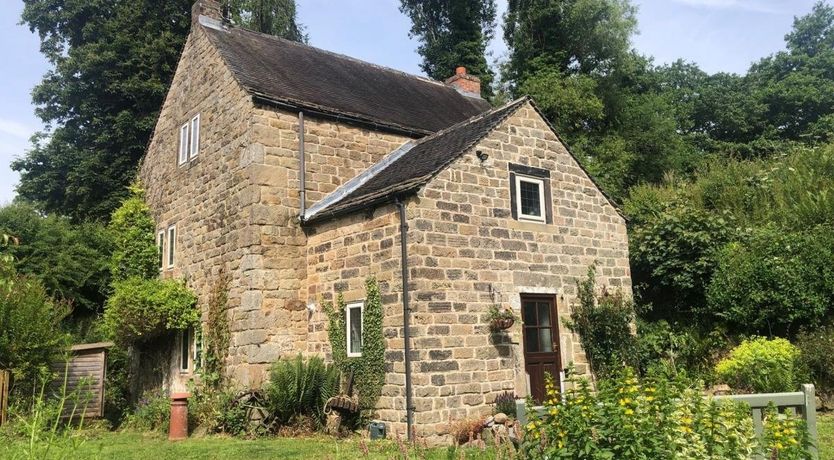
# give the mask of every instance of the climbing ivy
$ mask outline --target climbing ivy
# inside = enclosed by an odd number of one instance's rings
[[[348,357],[346,342],[346,305],[342,293],[338,293],[335,308],[332,302],[323,302],[323,308],[328,317],[328,333],[334,363],[346,379],[353,370],[354,378],[354,387],[359,397],[359,404],[364,416],[368,417],[372,415],[382,391],[385,379],[385,339],[383,333],[383,309],[377,281],[373,276],[366,279],[366,298],[364,303],[362,333],[362,357]]]
[[[230,343],[230,333],[227,302],[229,278],[225,273],[221,272],[211,291],[207,307],[205,324],[202,333],[196,336],[202,338],[202,342],[204,354],[202,373],[203,382],[206,386],[217,388],[222,387],[226,359]]]

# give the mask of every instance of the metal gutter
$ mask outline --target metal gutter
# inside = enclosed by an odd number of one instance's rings
[[[299,186],[300,190],[299,194],[300,202],[300,209],[299,218],[302,223],[304,221],[306,212],[306,169],[305,146],[305,137],[304,116],[303,112],[298,112],[299,131],[298,135],[299,139]]]
[[[408,269],[407,235],[408,227],[406,220],[405,206],[399,197],[395,197],[395,203],[399,211],[401,242],[401,267],[402,287],[403,329],[405,378],[407,434],[409,442],[414,440],[413,427],[413,416],[414,408],[412,397],[410,334],[410,322],[409,291],[408,284],[409,280]]]

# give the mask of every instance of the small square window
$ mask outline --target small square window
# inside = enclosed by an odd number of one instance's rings
[[[200,115],[198,114],[192,118],[191,122],[190,145],[190,151],[189,158],[193,158],[197,156],[199,152],[200,132]]]
[[[346,305],[346,321],[347,357],[357,357],[361,356],[362,345],[363,309],[363,302],[356,302]]]
[[[168,240],[167,263],[167,268],[173,268],[175,260],[174,258],[175,254],[176,238],[176,227],[171,225],[168,229]]]
[[[545,192],[544,181],[540,179],[526,176],[515,175],[515,203],[517,215],[520,220],[529,220],[543,222],[545,221]]]
[[[189,124],[187,123],[180,128],[180,134],[178,156],[178,164],[181,165],[185,164],[187,162],[189,153]]]
[[[164,246],[165,232],[166,231],[162,230],[158,232],[157,240],[158,256],[158,262],[159,268],[161,271],[164,267]]]

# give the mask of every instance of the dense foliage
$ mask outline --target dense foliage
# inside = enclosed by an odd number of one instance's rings
[[[113,283],[114,293],[108,298],[104,318],[104,326],[114,340],[123,345],[146,342],[160,336],[168,331],[182,330],[198,325],[201,315],[196,307],[196,297],[182,282],[175,280],[149,280],[135,277]]]
[[[578,303],[571,312],[570,328],[578,334],[584,351],[595,375],[599,377],[606,377],[619,370],[625,365],[636,366],[636,340],[631,328],[635,315],[632,303],[620,290],[612,294],[605,291],[600,295],[596,292],[595,267],[591,266],[586,279],[578,283]]]
[[[336,366],[328,365],[319,357],[304,358],[299,354],[295,358],[279,360],[273,364],[270,370],[270,378],[265,390],[269,406],[269,410],[274,416],[279,425],[285,425],[293,423],[299,423],[298,417],[307,417],[313,419],[320,427],[324,422],[324,406],[328,399],[338,393],[339,372]]]
[[[227,0],[226,2],[232,19],[235,23],[245,28],[295,41],[304,43],[308,42],[308,36],[304,31],[304,26],[298,22],[296,4],[295,0]]]
[[[766,393],[789,392],[798,390],[800,384],[804,382],[807,376],[802,367],[802,362],[800,358],[800,350],[785,339],[777,338],[771,340],[761,337],[744,341],[738,346],[732,349],[728,357],[720,361],[716,366],[716,372],[718,379],[727,384],[733,389],[750,392]]]
[[[155,230],[156,225],[150,213],[150,209],[144,200],[144,192],[139,184],[133,184],[130,189],[130,194],[112,214],[108,229],[113,245],[110,267],[113,281],[118,281],[133,277],[148,279],[156,278],[159,274],[160,260],[161,255],[157,247]]]
[[[400,10],[411,18],[412,24],[409,36],[417,37],[420,42],[418,52],[422,57],[421,69],[431,78],[442,81],[452,76],[457,66],[465,66],[468,73],[481,78],[481,92],[484,97],[491,97],[494,74],[487,63],[486,48],[494,33],[496,10],[495,0],[468,0],[464,1],[422,0],[400,0]]]
[[[826,395],[834,395],[834,325],[829,323],[819,327],[811,327],[803,328],[797,336],[796,345],[800,350],[803,364],[810,374],[811,380],[816,386],[819,393]]]
[[[68,304],[51,299],[41,282],[33,277],[17,274],[14,268],[13,258],[6,250],[7,242],[0,242],[0,369],[7,369],[12,371],[15,382],[15,390],[21,392],[35,388],[37,383],[48,380],[49,366],[64,350],[69,343],[67,334],[62,331],[60,324],[69,312]]]
[[[586,382],[581,381],[565,394],[559,394],[550,381],[542,414],[534,413],[526,426],[521,448],[527,458],[648,459],[664,459],[745,460],[762,451],[775,454],[769,458],[790,459],[804,459],[807,433],[800,421],[793,417],[780,419],[772,415],[764,418],[766,437],[757,440],[748,408],[742,403],[704,398],[700,391],[677,384],[666,379],[638,381],[629,371],[616,378],[601,380],[595,393]]]
[[[42,215],[32,206],[23,202],[0,207],[0,232],[15,236],[19,243],[6,248],[15,258],[16,272],[39,279],[50,296],[71,303],[75,315],[86,315],[101,312],[109,276],[107,255],[110,248],[109,239],[102,225],[94,223],[74,225],[67,219],[56,215]]]

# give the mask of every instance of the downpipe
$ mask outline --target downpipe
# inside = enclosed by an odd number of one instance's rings
[[[407,437],[408,441],[414,441],[413,436],[413,415],[414,409],[412,397],[411,365],[410,348],[410,322],[408,261],[407,242],[407,237],[408,225],[406,221],[406,212],[405,205],[398,196],[395,201],[399,214],[401,242],[401,266],[402,286],[403,328],[405,378]]]
[[[306,210],[306,169],[305,146],[305,137],[304,116],[303,112],[299,112],[298,115],[299,130],[298,134],[299,142],[299,192],[300,206],[299,221],[303,223],[305,218]]]

